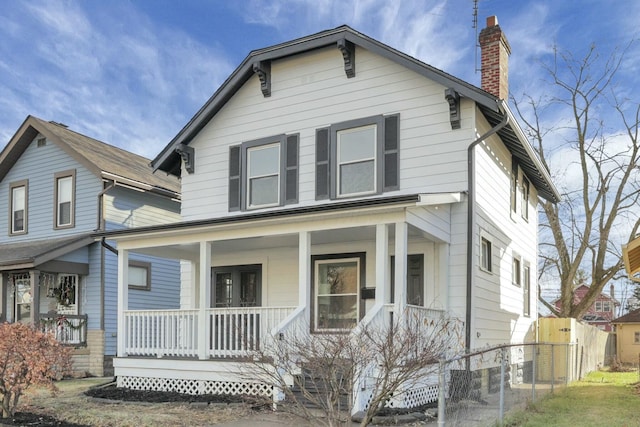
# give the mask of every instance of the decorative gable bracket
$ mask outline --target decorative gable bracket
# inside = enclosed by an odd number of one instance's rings
[[[345,39],[341,39],[337,41],[337,45],[343,55],[345,72],[348,78],[352,78],[355,77],[355,45],[351,42]]]
[[[185,166],[186,171],[190,174],[193,174],[195,171],[195,152],[194,148],[184,144],[178,144],[175,149],[175,152],[180,155]]]
[[[253,71],[257,74],[260,81],[260,86],[264,97],[271,97],[271,65],[270,61],[261,61],[253,64]]]
[[[460,97],[458,93],[452,88],[445,89],[445,98],[449,105],[449,109],[451,126],[452,130],[459,129],[461,128],[460,109]]]

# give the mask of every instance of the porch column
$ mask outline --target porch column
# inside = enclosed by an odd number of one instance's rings
[[[395,295],[394,293],[395,310],[398,315],[402,314],[406,306],[407,293],[406,288],[407,266],[408,227],[406,222],[397,222],[395,225],[395,266],[394,287]]]
[[[126,345],[126,337],[127,331],[126,326],[125,312],[128,308],[128,263],[129,251],[124,249],[118,249],[118,277],[117,300],[117,357],[126,357],[125,347]]]
[[[383,304],[390,301],[390,288],[388,280],[388,268],[389,252],[388,248],[389,240],[388,224],[376,224],[376,273],[375,282],[376,286],[375,291],[375,300],[377,304]]]
[[[39,319],[40,315],[39,311],[40,305],[40,271],[36,270],[32,270],[30,273],[31,293],[31,311],[30,320],[32,325],[37,328],[39,327]]]
[[[207,350],[210,334],[210,322],[208,321],[207,310],[210,302],[211,286],[211,262],[212,250],[210,242],[200,242],[199,277],[199,304],[198,327],[198,355],[199,359],[207,359]]]
[[[307,325],[311,325],[310,314],[310,306],[311,270],[311,233],[308,231],[301,231],[299,234],[299,291],[299,307],[304,307],[304,319]]]

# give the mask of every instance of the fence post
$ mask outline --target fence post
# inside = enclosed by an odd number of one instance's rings
[[[507,350],[504,346],[501,350],[501,363],[500,386],[500,391],[499,414],[499,420],[501,424],[504,417],[504,401],[505,387],[506,361],[506,350]]]
[[[536,394],[536,368],[537,358],[538,344],[536,344],[532,346],[533,350],[532,361],[533,365],[532,366],[532,402],[535,402]]]
[[[438,404],[438,414],[437,418],[439,427],[445,427],[445,421],[446,397],[445,389],[446,385],[445,366],[446,362],[443,360],[439,360],[439,372],[438,379],[439,377]]]
[[[570,351],[573,347],[573,343],[567,343],[566,346],[565,354],[566,358],[565,365],[566,365],[565,370],[565,386],[568,385],[569,381],[569,376],[571,375],[570,362],[571,358],[570,357]]]

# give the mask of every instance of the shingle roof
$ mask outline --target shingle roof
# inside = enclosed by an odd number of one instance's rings
[[[32,268],[51,260],[95,242],[95,238],[88,234],[82,234],[69,237],[15,243],[11,244],[4,244],[0,245],[0,271],[19,268]]]
[[[640,323],[640,309],[636,309],[626,314],[611,321],[611,323]]]
[[[33,140],[38,134],[42,134],[86,167],[98,177],[111,179],[124,178],[128,184],[150,191],[165,193],[174,197],[178,197],[180,190],[179,180],[172,176],[162,173],[154,174],[150,166],[150,160],[146,158],[73,131],[60,124],[43,120],[33,116],[28,116],[11,140],[0,154],[0,181],[4,177]]]
[[[427,64],[344,25],[334,29],[328,30],[273,46],[252,51],[194,116],[152,162],[153,170],[160,170],[179,176],[181,172],[181,157],[176,151],[180,144],[188,145],[198,133],[254,74],[253,65],[262,61],[271,61],[332,45],[344,40],[380,55],[456,91],[461,96],[474,100],[478,105],[490,124],[494,126],[502,120],[504,116],[509,116],[509,124],[500,130],[499,134],[507,147],[518,159],[521,166],[542,197],[555,202],[561,198],[552,181],[549,174],[535,153],[506,104],[491,94],[471,84]]]

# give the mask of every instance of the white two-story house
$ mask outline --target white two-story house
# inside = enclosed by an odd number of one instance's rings
[[[354,326],[387,314],[410,309],[426,318],[446,314],[464,323],[464,340],[460,350],[535,339],[537,231],[536,204],[539,196],[555,202],[559,196],[505,101],[508,44],[494,18],[483,33],[486,70],[483,90],[344,26],[252,52],[152,162],[155,173],[181,176],[183,222],[108,233],[118,244],[120,270],[118,352],[114,364],[119,386],[189,392],[251,393],[263,390],[265,384],[254,384],[239,375],[243,361],[227,361],[248,354],[269,335],[285,337],[293,323],[306,325],[312,333],[348,333]],[[127,260],[142,253],[181,259],[180,310],[162,311],[132,309],[128,280]],[[343,271],[343,286],[330,287],[332,271]],[[251,343],[233,336],[251,327]]]
[[[173,222],[179,219],[179,182],[176,177],[152,173],[148,159],[75,132],[60,124],[28,116],[0,154],[0,255],[0,321],[31,323],[55,334],[58,340],[74,347],[74,370],[77,374],[106,375],[112,371],[111,361],[116,352],[117,315],[117,258],[113,243],[93,236],[98,230],[112,230]],[[141,308],[179,308],[179,290],[174,286],[180,275],[179,261],[140,256],[129,257],[129,285],[131,306]]]

